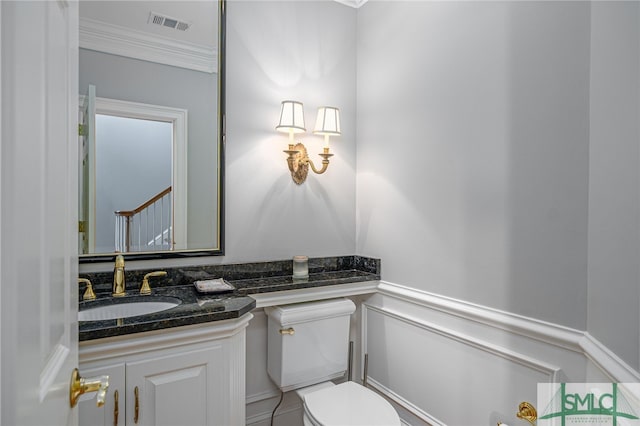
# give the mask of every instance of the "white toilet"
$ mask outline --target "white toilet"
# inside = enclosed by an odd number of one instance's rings
[[[397,426],[401,424],[398,414],[386,400],[376,393],[354,382],[346,382],[336,385],[329,380],[343,377],[347,367],[350,316],[355,310],[355,304],[349,299],[335,299],[325,301],[313,302],[264,308],[268,317],[268,374],[278,387],[284,391],[296,390],[304,405],[303,421],[305,426],[353,426],[357,425],[378,426]]]

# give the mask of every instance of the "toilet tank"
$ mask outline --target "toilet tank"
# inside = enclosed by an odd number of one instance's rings
[[[323,301],[304,303],[264,308],[268,318],[268,353],[267,368],[269,376],[284,392],[342,376],[347,369],[350,316],[355,310],[355,305],[351,300],[342,298]]]

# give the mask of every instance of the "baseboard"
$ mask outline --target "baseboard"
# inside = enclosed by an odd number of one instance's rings
[[[283,424],[291,424],[290,422],[281,420],[290,417],[302,417],[301,412],[301,407],[291,407],[286,407],[278,410],[274,419],[274,424],[275,426]],[[259,413],[246,418],[246,426],[261,426],[263,423],[265,426],[270,424],[271,412],[265,412]]]

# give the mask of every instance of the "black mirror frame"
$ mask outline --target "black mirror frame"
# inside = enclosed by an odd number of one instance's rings
[[[155,252],[95,254],[78,255],[79,263],[96,263],[113,262],[117,254],[122,254],[127,261],[136,260],[150,260],[174,258],[189,258],[207,256],[224,256],[225,231],[225,163],[226,141],[226,24],[226,0],[218,0],[218,111],[217,118],[218,132],[217,136],[218,150],[218,202],[217,221],[218,225],[217,240],[217,247],[212,249],[202,249]]]

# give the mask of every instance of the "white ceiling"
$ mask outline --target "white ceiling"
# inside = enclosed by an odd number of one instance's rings
[[[161,0],[156,1],[140,0],[86,0],[80,2],[80,17],[115,25],[129,30],[140,31],[154,35],[213,49],[217,49],[217,22],[218,6],[217,1]],[[161,14],[191,24],[187,31],[181,31],[150,23],[149,17],[152,12]],[[360,7],[368,0],[334,0],[340,3],[356,8]]]
[[[218,40],[218,2],[213,0],[82,0],[80,4],[80,47],[87,49],[209,73],[217,72]],[[191,24],[185,32],[153,23],[150,18],[152,14],[157,14]],[[368,0],[333,0],[339,3],[356,8],[361,7]]]
[[[157,1],[135,0],[120,1],[106,0],[80,1],[80,17],[122,27],[129,30],[138,31],[165,38],[210,48],[217,49],[217,1]],[[149,19],[151,12],[158,13],[191,24],[188,30],[182,31],[151,23]]]

